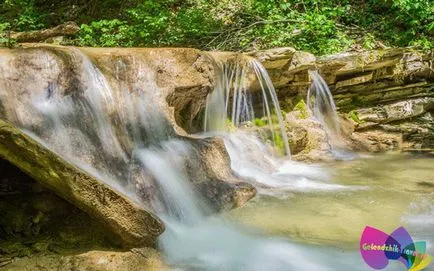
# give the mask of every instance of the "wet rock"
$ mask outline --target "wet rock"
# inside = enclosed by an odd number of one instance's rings
[[[198,186],[198,189],[203,196],[210,202],[212,208],[216,211],[226,211],[243,206],[245,203],[256,195],[256,189],[251,184],[243,182],[233,183],[229,183],[224,181],[218,180],[209,180],[209,181],[200,183]]]
[[[223,140],[220,138],[205,138],[207,139],[194,140],[188,139],[197,151],[189,160],[187,167],[187,172],[193,182],[204,197],[210,203],[212,208],[218,211],[228,210],[242,206],[249,200],[256,195],[256,189],[251,184],[244,182],[233,174],[230,163],[230,158],[226,150]]]
[[[331,156],[331,146],[327,134],[321,124],[311,116],[302,118],[299,111],[294,111],[286,114],[286,121],[290,131],[288,135],[290,142],[291,149],[298,149],[299,151],[292,156],[293,159],[299,161],[313,162],[322,161],[329,161],[334,159]],[[302,140],[294,141],[295,138],[303,138]],[[296,144],[302,142],[303,145],[298,145]]]
[[[291,153],[293,155],[295,155],[301,152],[307,148],[308,142],[308,132],[306,128],[301,125],[290,125],[287,130],[288,137]]]

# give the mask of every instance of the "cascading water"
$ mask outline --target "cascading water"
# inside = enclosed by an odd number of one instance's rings
[[[309,71],[309,74],[312,80],[312,84],[308,91],[307,96],[307,103],[308,107],[312,114],[323,126],[327,133],[332,144],[338,142],[340,138],[341,134],[341,130],[338,117],[337,112],[336,106],[332,95],[330,89],[325,81],[317,71]]]
[[[218,216],[209,216],[207,204],[194,190],[188,182],[184,169],[191,156],[191,149],[187,142],[177,140],[163,141],[157,146],[139,150],[136,154],[143,166],[149,170],[161,189],[167,208],[165,213],[159,213],[166,226],[166,230],[161,237],[159,244],[170,263],[184,270],[277,270],[336,270],[336,266],[344,268],[350,268],[351,262],[355,256],[350,254],[347,258],[341,258],[334,260],[329,256],[336,257],[342,252],[331,249],[326,252],[312,247],[293,244],[278,238],[271,240],[265,237],[259,237],[257,232],[242,226],[238,226]]]
[[[313,117],[319,121],[326,132],[328,138],[328,142],[331,148],[331,152],[335,159],[346,160],[354,159],[356,155],[348,150],[342,137],[341,128],[336,106],[331,92],[323,77],[316,71],[309,71],[309,74],[312,80],[312,84],[307,93],[307,103],[309,110]]]
[[[273,156],[268,147],[254,135],[242,131],[239,131],[223,135],[225,145],[231,159],[231,168],[237,175],[251,181],[258,189],[258,193],[263,194],[281,197],[286,197],[289,192],[340,191],[347,191],[365,189],[364,187],[358,186],[346,186],[335,184],[330,181],[330,176],[324,168],[314,165],[309,165],[287,159],[280,159]]]
[[[285,144],[286,153],[290,153],[286,134],[286,130],[275,90],[267,71],[259,61],[250,59],[246,62],[226,63],[217,63],[221,73],[217,73],[216,86],[213,92],[208,96],[205,113],[204,131],[217,133],[222,136],[231,159],[231,167],[238,175],[253,181],[255,185],[259,187],[259,192],[269,194],[280,194],[285,190],[293,191],[338,190],[350,190],[355,188],[337,185],[330,183],[327,174],[321,169],[315,166],[310,166],[295,162],[276,158],[271,150],[253,134],[236,129],[227,134],[226,120],[230,119],[232,124],[237,127],[255,118],[255,114],[251,92],[248,88],[249,76],[252,70],[260,89],[262,97],[263,113],[267,120],[268,129],[272,131],[272,137],[275,138],[272,119],[272,112],[276,112],[280,133]],[[330,126],[329,134],[339,135],[340,131],[336,109],[330,91],[324,81],[317,72],[311,72],[315,82],[309,93],[309,97],[313,95],[312,110],[326,128]],[[274,110],[270,109],[271,104]]]
[[[210,133],[217,134],[223,138],[231,160],[231,168],[238,175],[250,181],[258,188],[260,193],[279,195],[284,191],[344,190],[354,188],[337,185],[330,183],[327,174],[320,168],[278,158],[273,155],[273,151],[256,136],[254,132],[250,133],[241,129],[233,129],[228,133],[226,120],[230,121],[235,127],[240,127],[243,123],[251,121],[255,118],[255,114],[253,102],[252,95],[249,85],[249,75],[253,74],[259,86],[262,98],[262,113],[267,119],[268,128],[272,133],[273,140],[275,137],[271,113],[276,112],[280,133],[285,144],[286,153],[289,153],[288,141],[282,115],[276,93],[268,73],[258,60],[243,59],[234,63],[218,62],[217,67],[216,87],[212,93],[208,95],[205,113],[204,131]],[[331,116],[333,133],[339,134],[339,127],[336,110],[333,99],[327,86],[317,72],[311,72],[314,79],[314,85],[312,89],[314,98],[319,97],[313,104],[315,113],[326,127],[328,118],[323,116],[323,108]],[[271,104],[274,110],[270,109]]]
[[[130,90],[131,86],[119,86],[119,91],[114,91],[101,71],[80,50],[72,50],[71,56],[78,65],[79,75],[79,84],[74,92],[70,94],[63,93],[62,88],[54,83],[50,83],[45,93],[41,92],[33,93],[30,99],[30,104],[26,104],[26,108],[41,119],[41,127],[26,123],[26,112],[16,110],[21,127],[31,136],[65,159],[110,185],[134,200],[140,201],[135,192],[137,180],[146,178],[133,170],[137,168],[137,162],[132,155],[136,149],[154,144],[158,141],[170,138],[174,133],[172,128],[165,119],[157,103],[148,101],[156,101],[157,86],[152,71],[139,64],[135,75],[135,91]],[[119,61],[116,65],[117,74],[126,67]]]
[[[235,127],[240,127],[243,123],[254,121],[255,113],[253,107],[252,94],[248,88],[249,80],[249,75],[254,74],[256,82],[258,82],[262,97],[262,115],[266,117],[267,122],[273,142],[276,143],[275,125],[277,124],[273,122],[273,114],[275,114],[281,140],[285,153],[290,157],[290,152],[286,130],[284,125],[283,118],[275,89],[267,72],[261,63],[254,59],[243,60],[239,63],[217,63],[218,69],[221,71],[216,78],[216,86],[213,92],[208,97],[205,112],[204,132],[219,132],[226,131],[226,122],[228,118]]]
[[[210,216],[209,208],[190,184],[186,172],[187,162],[194,158],[192,147],[187,141],[174,139],[172,127],[168,123],[159,104],[158,89],[154,73],[144,65],[136,64],[133,86],[120,85],[118,92],[114,91],[101,71],[80,51],[75,51],[74,56],[80,65],[80,86],[71,93],[62,93],[55,83],[50,84],[45,93],[33,93],[30,104],[25,105],[26,110],[37,116],[39,126],[26,123],[26,112],[17,110],[16,114],[21,125],[32,136],[66,159],[118,189],[139,203],[142,195],[137,195],[138,186],[150,184],[140,182],[152,179],[157,187],[155,194],[150,195],[153,206],[166,225],[166,230],[160,238],[159,243],[168,261],[174,265],[196,270],[321,270],[359,270],[353,264],[359,257],[353,253],[344,253],[332,248],[319,248],[290,243],[286,240],[260,237],[258,233],[246,228],[234,225],[218,216]],[[249,146],[256,151],[261,150],[262,159],[255,155],[248,163],[233,166],[240,176],[253,177],[263,174],[266,185],[276,188],[298,185],[287,183],[288,172],[275,160],[268,155],[262,144],[246,136],[236,134],[224,140],[234,163],[242,162],[245,158],[235,159],[236,155],[247,155],[248,151],[242,146]],[[223,80],[226,86],[218,98],[210,97],[209,102],[224,105],[220,120],[226,121],[226,113],[229,107],[229,90],[235,87],[232,105],[232,120],[239,125],[244,121],[253,118],[247,90],[241,82],[245,79],[245,67],[231,68],[227,69],[232,75]],[[268,76],[262,66],[256,62],[249,62],[258,77],[264,97],[265,110],[271,121],[271,112],[266,98],[267,88],[280,123],[283,123],[274,90]],[[116,65],[117,74],[128,68],[122,61]],[[322,190],[343,188],[324,183]],[[250,175],[250,169],[258,164],[264,164],[256,169],[255,176]],[[209,125],[213,119],[210,105],[207,117]],[[305,170],[299,170],[298,175],[305,175]],[[302,181],[299,186],[302,190],[306,183]],[[262,178],[256,178],[258,184]],[[17,105],[23,101],[16,100]]]

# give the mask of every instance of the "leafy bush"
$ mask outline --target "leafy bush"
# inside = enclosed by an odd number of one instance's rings
[[[73,20],[82,25],[80,33],[72,43],[76,45],[91,46],[188,46],[211,50],[215,49],[222,50],[245,51],[283,46],[290,46],[317,54],[329,54],[348,49],[353,46],[359,46],[369,49],[387,46],[415,46],[427,49],[434,47],[434,6],[431,0],[368,0],[364,1],[348,0],[192,0],[127,0],[123,1],[105,0],[82,1],[78,0],[61,1],[47,0],[5,0],[0,7],[0,23],[8,23],[13,31],[27,31],[52,26],[68,20]]]
[[[0,46],[3,45],[8,45],[9,43],[8,35],[7,31],[9,30],[10,26],[10,24],[8,23],[0,23]]]
[[[80,33],[78,38],[80,45],[90,46],[94,46],[113,47],[120,46],[129,47],[134,45],[134,32],[131,26],[124,22],[117,19],[111,20],[102,20],[93,22],[89,25],[85,24],[81,25]]]
[[[140,1],[137,6],[125,10],[123,20],[105,20],[95,21],[90,24],[83,24],[79,36],[79,45],[96,46],[180,46],[187,44],[200,47],[200,41],[213,29],[214,21],[210,20],[204,11],[191,5],[185,4],[181,6],[177,6],[177,1],[170,0],[160,1]]]
[[[47,16],[44,12],[39,11],[36,7],[35,0],[5,0],[0,6],[0,24],[8,23],[11,28],[16,31],[26,31],[38,29],[46,27],[44,21]]]

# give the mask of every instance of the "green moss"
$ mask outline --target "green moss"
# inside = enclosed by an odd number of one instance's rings
[[[267,123],[268,122],[264,119],[260,118],[255,118],[253,124],[254,122],[254,125],[258,127],[262,127],[266,125]]]
[[[280,154],[284,155],[285,153],[285,145],[282,137],[280,133],[276,133],[274,139],[274,143],[276,148]]]
[[[302,98],[295,106],[293,110],[295,111],[299,111],[300,113],[300,117],[301,119],[305,119],[309,117],[307,106],[304,100]]]
[[[355,122],[359,124],[363,123],[365,121],[361,121],[358,116],[357,111],[353,110],[348,113],[348,118],[353,120]]]

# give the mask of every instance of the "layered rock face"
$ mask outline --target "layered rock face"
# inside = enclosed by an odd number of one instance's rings
[[[306,94],[311,82],[307,70],[318,70],[328,84],[333,94],[338,110],[342,115],[346,137],[354,149],[369,151],[382,151],[390,149],[432,149],[434,145],[433,99],[434,95],[434,53],[416,51],[409,49],[389,49],[374,51],[353,52],[318,58],[308,53],[296,51],[292,48],[280,48],[251,54],[261,60],[268,70],[277,89],[282,108],[290,112],[301,99],[306,99]]]

